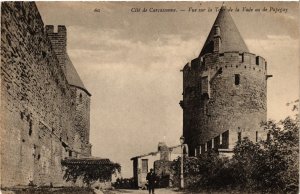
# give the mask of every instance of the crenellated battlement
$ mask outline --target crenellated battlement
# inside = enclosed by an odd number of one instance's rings
[[[255,55],[256,54],[246,52],[240,53],[242,52],[223,52],[225,53],[208,54],[204,55],[201,60],[203,65],[206,66],[211,66],[212,64],[215,65],[217,61],[219,64],[232,65],[240,64],[243,65],[254,66],[261,69],[266,69],[266,61],[263,57]]]
[[[63,69],[64,73],[66,72],[65,62],[66,60],[66,56],[67,48],[66,50],[67,44],[67,31],[65,26],[63,25],[58,25],[57,27],[57,31],[54,30],[54,26],[52,25],[46,25],[45,27],[45,31],[47,36],[50,40],[55,53],[59,61],[59,63]]]
[[[45,28],[45,32],[48,34],[53,34],[66,35],[67,30],[66,29],[65,25],[58,25],[57,27],[57,31],[54,31],[54,25],[46,25]]]
[[[56,32],[53,25],[46,25],[44,29],[52,44],[52,45],[56,51],[61,52],[66,50],[67,36],[67,30],[65,26],[63,25],[58,25],[57,28]]]
[[[200,58],[196,58],[191,61],[184,66],[183,71],[201,71],[216,70],[220,68],[228,69],[231,68],[242,68],[250,70],[256,70],[259,72],[266,73],[267,67],[267,63],[265,59],[263,57],[255,55],[256,54],[245,52],[242,53],[238,52],[225,52],[223,53],[211,53],[207,54]]]

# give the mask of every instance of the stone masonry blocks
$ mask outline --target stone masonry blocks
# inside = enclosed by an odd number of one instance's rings
[[[34,2],[3,2],[1,8],[1,114],[1,126],[0,130],[1,144],[0,150],[1,166],[1,188],[33,184],[41,186],[46,185],[60,186],[69,185],[63,181],[63,170],[61,164],[61,160],[69,156],[70,151],[73,157],[90,156],[89,131],[89,108],[90,100],[86,96],[82,105],[78,105],[78,89],[73,87],[68,84],[63,66],[66,53],[66,26],[58,26],[58,32],[54,32],[54,26],[45,26]],[[75,114],[80,114],[82,119],[77,120]],[[81,130],[77,130],[77,125],[84,125]]]
[[[242,138],[248,136],[251,140],[256,141],[256,136],[258,133],[260,138],[264,138],[266,134],[260,126],[261,121],[266,121],[266,89],[267,89],[265,61],[262,57],[249,53],[229,52],[224,53],[215,53],[205,55],[202,59],[198,59],[199,63],[185,66],[183,70],[183,101],[180,103],[183,108],[183,132],[190,149],[190,154],[195,153],[195,148],[199,152],[200,146],[207,144],[210,149],[213,139],[218,138],[228,130],[228,146],[224,146],[229,149],[233,148],[238,139],[239,132]],[[202,81],[209,78],[208,82]]]

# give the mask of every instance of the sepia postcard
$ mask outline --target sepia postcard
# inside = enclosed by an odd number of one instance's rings
[[[285,1],[264,2],[248,1],[225,2],[183,1],[119,1],[39,1],[35,2],[15,1],[1,1],[1,83],[0,172],[1,194],[39,194],[43,193],[72,194],[119,194],[123,193],[142,194],[243,193],[299,193],[299,76],[300,32],[299,1]]]

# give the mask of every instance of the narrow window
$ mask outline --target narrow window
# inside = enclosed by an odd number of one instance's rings
[[[142,173],[148,173],[148,159],[142,159]]]
[[[220,145],[220,136],[218,136],[214,138],[214,148],[218,149]]]
[[[73,151],[69,150],[69,157],[72,157],[72,152]]]
[[[270,135],[269,131],[267,134],[267,141],[270,141],[271,136]]]
[[[212,141],[212,149],[214,149],[214,139],[210,140]]]
[[[229,145],[229,131],[228,130],[222,134],[222,148],[227,149],[228,149]]]
[[[199,153],[201,156],[202,152],[202,146],[200,144],[199,149]]]
[[[205,143],[205,153],[207,150],[207,143]]]
[[[239,54],[239,58],[240,62],[244,62],[244,54]]]
[[[29,124],[29,136],[33,135],[32,134],[32,121],[30,119]]]
[[[235,85],[239,85],[240,83],[240,75],[239,74],[235,74]]]
[[[238,142],[241,142],[241,132],[238,132]]]
[[[212,141],[211,140],[207,142],[207,150],[211,150],[212,148]]]
[[[80,92],[79,99],[80,103],[82,103],[82,94]]]
[[[209,97],[209,87],[210,89],[209,81],[207,76],[203,77],[201,79],[201,93],[202,95],[207,94],[208,99]]]
[[[256,131],[256,142],[258,142],[258,131]]]

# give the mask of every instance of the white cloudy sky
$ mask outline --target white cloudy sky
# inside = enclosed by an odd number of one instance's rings
[[[93,156],[107,157],[116,162],[121,163],[124,177],[132,177],[132,170],[131,157],[156,150],[158,142],[164,140],[170,145],[177,145],[182,132],[182,110],[178,104],[182,97],[182,76],[180,69],[190,60],[198,56],[217,13],[217,11],[201,13],[178,12],[174,13],[130,13],[131,8],[179,8],[177,9],[220,7],[222,2],[209,3],[205,2],[98,2],[37,2],[44,24],[66,25],[68,32],[68,52],[87,89],[92,93],[91,112],[91,142],[93,146]],[[298,3],[278,2],[253,3],[245,2],[239,3],[227,2],[227,7],[237,7],[241,9],[245,6],[255,8],[288,8],[288,13],[276,13],[272,12],[258,13],[233,12],[232,15],[250,51],[267,59],[268,63],[268,72],[275,77],[268,80],[268,117],[278,120],[291,113],[285,104],[298,98],[299,92],[299,18]],[[95,8],[101,9],[100,13],[94,12]]]

